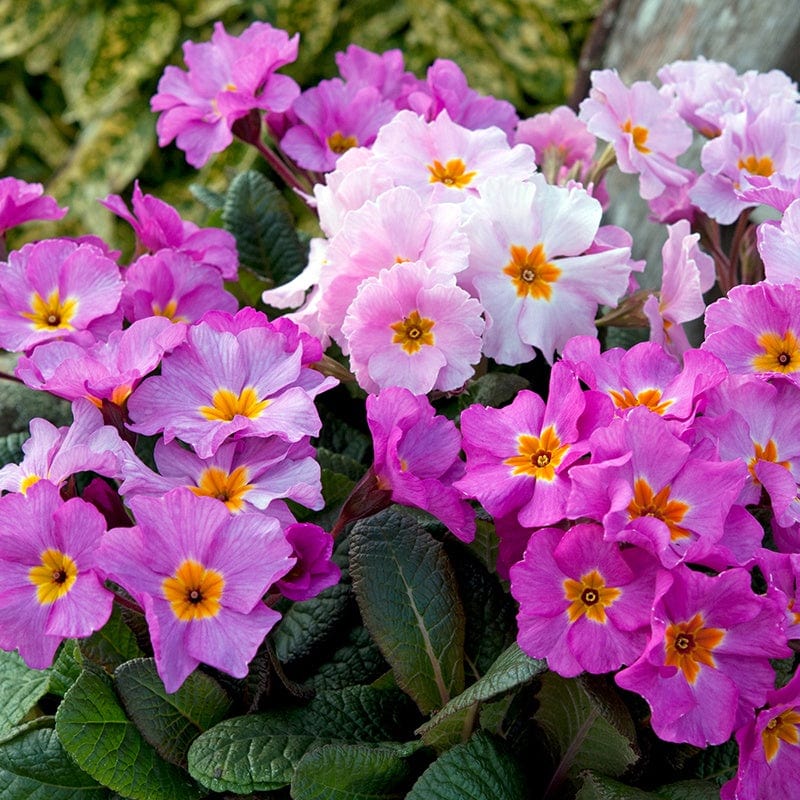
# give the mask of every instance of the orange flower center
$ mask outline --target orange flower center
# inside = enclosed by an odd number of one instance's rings
[[[211,466],[202,471],[196,486],[187,487],[198,496],[209,496],[223,501],[231,512],[237,512],[241,510],[244,504],[244,497],[254,486],[247,482],[249,476],[247,468],[243,466],[238,467],[230,473],[226,473],[222,468]]]
[[[566,610],[571,624],[585,614],[588,619],[604,625],[607,621],[606,610],[622,593],[620,589],[606,586],[602,575],[596,569],[580,577],[579,581],[571,579],[566,579],[563,584],[566,599],[570,601],[570,605]]]
[[[476,171],[467,172],[465,162],[459,158],[449,159],[444,166],[439,160],[434,160],[432,164],[426,165],[430,174],[429,181],[431,183],[439,182],[451,188],[463,189],[470,183],[477,173]]]
[[[562,445],[553,425],[544,428],[539,437],[524,434],[518,435],[518,454],[505,459],[503,463],[513,468],[511,474],[514,476],[523,474],[532,476],[538,480],[552,482],[556,474],[556,469],[563,460],[570,448],[569,444]]]
[[[782,742],[796,747],[800,741],[798,733],[798,725],[800,725],[800,713],[791,708],[770,719],[762,733],[762,745],[768,762],[774,761]]]
[[[341,154],[358,145],[357,137],[352,135],[346,136],[337,130],[327,138],[327,144],[330,150],[337,154]]]
[[[631,119],[629,117],[621,127],[622,131],[631,135],[635,148],[643,154],[649,154],[652,150],[645,145],[649,135],[649,131],[647,127],[637,125],[633,126]]]
[[[744,158],[740,158],[737,163],[738,170],[744,170],[750,174],[768,177],[772,175],[774,171],[774,167],[772,159],[768,156],[758,157],[752,154]]]
[[[755,484],[760,485],[755,469],[758,461],[767,461],[779,464],[789,470],[790,461],[777,461],[778,455],[777,450],[777,446],[774,440],[770,439],[764,447],[759,442],[753,442],[754,448],[754,456],[748,461],[748,470]]]
[[[504,267],[503,272],[511,278],[518,297],[531,297],[536,300],[550,300],[552,295],[552,285],[559,277],[562,271],[552,263],[548,261],[541,242],[529,250],[523,246],[515,245],[510,246],[511,261]]]
[[[59,290],[55,289],[45,300],[38,292],[33,292],[30,303],[31,312],[20,312],[22,316],[32,321],[34,330],[74,330],[70,322],[74,317],[77,310],[78,302],[77,298],[67,298],[62,302],[60,298]]]
[[[180,565],[173,576],[164,579],[162,586],[163,596],[168,600],[175,615],[182,622],[194,621],[216,616],[221,608],[220,601],[225,583],[222,575],[215,570],[206,568],[194,559],[186,559]]]
[[[687,682],[694,684],[702,666],[717,668],[711,652],[724,640],[725,630],[705,627],[702,614],[698,612],[688,621],[670,624],[666,630],[665,643],[666,647],[665,662],[666,666],[676,666],[682,671]]]
[[[433,345],[435,340],[431,329],[435,326],[435,320],[421,317],[416,308],[400,321],[394,323],[389,326],[395,333],[392,339],[392,344],[399,344],[406,353],[412,355],[420,351],[424,345]]]
[[[212,404],[208,406],[202,406],[198,409],[205,419],[213,421],[232,421],[235,416],[239,415],[254,419],[258,418],[270,402],[268,399],[260,400],[254,388],[246,386],[238,395],[226,388],[217,389],[212,398]]]
[[[800,343],[792,330],[788,330],[782,336],[775,332],[764,332],[757,339],[759,346],[763,348],[763,353],[753,358],[752,365],[756,372],[768,372],[791,373],[800,370]]]
[[[29,581],[36,586],[36,598],[40,605],[50,605],[65,596],[70,590],[77,579],[78,569],[74,560],[68,555],[54,548],[50,548],[42,552],[40,565],[30,568],[28,575]]]
[[[669,406],[673,404],[674,400],[672,399],[661,401],[662,394],[660,390],[655,388],[645,389],[639,392],[634,396],[629,389],[625,388],[620,392],[613,390],[608,390],[615,405],[622,410],[639,406],[644,406],[648,408],[659,415],[663,415]]]
[[[678,525],[688,511],[690,506],[682,501],[670,499],[670,485],[665,486],[656,494],[644,478],[638,478],[634,485],[634,496],[628,505],[629,520],[647,516],[659,519],[668,526],[673,541],[690,535],[688,530]]]

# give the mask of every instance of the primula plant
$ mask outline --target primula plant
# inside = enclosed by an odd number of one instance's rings
[[[206,228],[183,220],[174,207],[135,186],[129,202],[116,194],[98,200],[132,227],[138,245],[130,259],[95,235],[37,240],[6,252],[0,267],[0,347],[18,355],[12,379],[71,403],[71,425],[33,419],[21,454],[0,469],[0,790],[4,798],[183,800],[239,796],[303,800],[605,798],[793,798],[800,766],[800,678],[796,670],[800,568],[800,444],[795,417],[800,398],[800,93],[783,73],[743,73],[704,59],[664,66],[655,83],[625,85],[613,69],[597,72],[578,114],[563,106],[521,121],[511,103],[473,91],[457,64],[439,59],[422,78],[406,69],[399,49],[377,54],[352,45],[336,59],[341,75],[303,89],[280,70],[297,57],[299,38],[261,22],[234,36],[218,22],[210,41],[184,45],[185,67],[167,66],[152,103],[162,147],[177,146],[197,169],[238,139],[263,158],[263,169],[233,174],[226,194],[195,187],[211,214]],[[633,232],[603,222],[614,202],[604,178],[613,167],[638,176],[641,198],[664,229],[660,289],[640,288]],[[0,179],[0,231],[67,213],[36,184]],[[298,234],[285,193],[306,204],[317,223],[313,236]],[[703,317],[706,333],[699,342],[682,325]]]

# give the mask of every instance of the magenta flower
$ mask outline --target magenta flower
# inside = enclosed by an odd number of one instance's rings
[[[546,175],[552,174],[562,167],[570,168],[578,161],[588,164],[592,160],[596,147],[595,137],[587,130],[585,122],[579,119],[573,110],[566,106],[559,106],[551,112],[541,113],[519,122],[513,139],[514,143],[524,143],[529,145],[535,150],[537,162]]]
[[[797,261],[800,253],[800,200],[793,200],[784,212],[780,224],[764,223],[757,228],[757,246],[764,264],[765,278],[769,283],[792,283],[800,280],[800,266]]]
[[[510,569],[512,595],[519,602],[518,623],[518,641],[522,650],[534,658],[546,658],[550,669],[566,677],[573,677],[584,671],[597,674],[613,671],[625,664],[631,664],[640,656],[648,640],[651,604],[654,596],[657,562],[648,554],[636,548],[621,550],[618,545],[604,540],[602,528],[594,524],[577,524],[565,532],[552,528],[539,529],[530,538],[524,558]]]
[[[796,673],[785,686],[767,693],[765,707],[757,711],[742,728],[736,731],[736,738],[739,745],[739,762],[736,776],[721,788],[721,800],[769,800],[794,797],[797,787],[797,777],[800,772],[800,673]]]
[[[120,195],[110,195],[99,202],[132,226],[140,246],[152,254],[165,249],[175,250],[188,256],[197,263],[215,267],[225,280],[236,280],[238,271],[238,259],[235,240],[230,233],[220,228],[200,228],[192,222],[183,220],[175,208],[154,196],[142,193],[137,179],[134,183],[132,199],[132,213]]]
[[[474,373],[474,365],[480,360],[484,325],[480,303],[457,286],[453,275],[429,269],[425,262],[402,262],[361,283],[342,326],[352,369],[360,385],[370,393],[391,386],[402,386],[417,394],[424,394],[434,389],[447,392],[460,389]]]
[[[404,57],[402,51],[398,49],[389,50],[379,54],[370,51],[351,43],[345,51],[336,53],[335,60],[341,76],[349,83],[372,86],[378,89],[382,98],[393,101],[405,94],[410,86],[416,86],[421,83],[413,73],[404,70]]]
[[[797,382],[800,378],[800,285],[788,284],[762,284],[733,286],[728,295],[709,305],[705,313],[706,337],[701,347],[719,357],[732,373],[744,374],[781,375]]]
[[[640,195],[648,200],[658,196],[668,187],[687,183],[687,171],[678,165],[675,159],[689,148],[692,140],[691,130],[673,108],[668,97],[659,93],[653,85],[647,82],[636,82],[629,89],[622,82],[614,69],[591,72],[592,87],[588,98],[580,104],[580,118],[585,121],[590,132],[613,145],[621,172],[639,174]]]
[[[752,716],[753,709],[762,705],[774,684],[775,675],[769,659],[791,655],[783,628],[783,611],[773,598],[752,594],[749,572],[736,568],[713,577],[681,567],[668,571],[661,571],[656,581],[656,595],[652,611],[651,636],[641,657],[631,666],[616,675],[617,685],[644,696],[652,711],[651,721],[655,734],[664,741],[689,743],[701,747],[725,742],[737,727]]]
[[[24,457],[20,464],[8,464],[0,469],[0,491],[5,491],[26,493],[30,487],[42,480],[51,482],[60,488],[69,477],[79,472],[93,472],[112,478],[122,478],[126,464],[134,458],[132,448],[121,439],[115,428],[104,424],[100,411],[87,400],[79,399],[73,403],[74,422],[69,426],[57,428],[44,419],[34,418],[30,423],[30,436],[23,445]]]
[[[262,22],[252,23],[239,37],[228,35],[221,22],[216,22],[210,43],[185,42],[183,46],[184,59],[189,68],[187,72],[173,66],[167,66],[158,84],[158,92],[151,100],[151,110],[161,112],[157,124],[159,145],[163,147],[176,138],[177,147],[185,151],[188,163],[197,168],[203,166],[213,153],[221,152],[233,141],[232,128],[235,121],[245,116],[252,110],[284,112],[299,94],[299,88],[294,80],[287,76],[276,74],[275,70],[295,60],[297,56],[299,35],[289,38],[287,33]]]
[[[0,238],[8,230],[30,220],[59,220],[67,213],[67,208],[59,207],[55,199],[43,194],[43,185],[36,183],[28,183],[13,177],[0,178]]]
[[[516,510],[520,524],[528,528],[556,523],[564,517],[571,485],[568,468],[589,450],[585,440],[588,433],[579,423],[586,408],[586,398],[577,379],[567,367],[557,364],[552,370],[548,405],[537,395],[527,390],[519,391],[511,405],[498,409],[474,404],[462,412],[460,424],[467,461],[467,473],[455,483],[461,491],[479,501],[490,514],[501,518]],[[604,421],[610,420],[611,412],[608,402]],[[604,416],[600,409],[598,419]]]
[[[174,693],[201,662],[241,679],[246,676],[251,659],[280,615],[261,602],[270,585],[293,568],[292,549],[274,518],[261,514],[231,515],[222,502],[206,497],[198,497],[185,489],[176,489],[159,498],[137,497],[130,501],[137,523],[134,527],[113,529],[104,537],[100,559],[110,578],[127,590],[145,610],[157,668],[167,692]]]
[[[91,341],[94,335],[102,336],[119,327],[120,319],[115,315],[123,287],[118,266],[95,247],[63,239],[52,239],[29,244],[9,254],[8,263],[0,266],[0,347],[13,351],[26,351],[44,342],[55,339]]]
[[[43,479],[26,492],[0,496],[0,649],[17,651],[30,668],[43,669],[51,665],[57,647],[64,639],[86,637],[103,626],[110,616],[114,596],[103,587],[104,574],[99,562],[99,548],[105,529],[103,517],[92,506],[77,498],[62,501],[57,486]]]
[[[303,168],[320,172],[328,172],[334,169],[340,154],[354,147],[371,145],[381,127],[395,116],[396,110],[393,102],[382,99],[380,91],[373,86],[350,83],[335,79],[321,81],[318,85],[303,92],[292,105],[292,114],[297,117],[298,123],[289,127],[280,140],[280,148]]]
[[[174,322],[195,322],[208,311],[217,309],[234,314],[238,309],[238,300],[223,288],[223,277],[216,268],[195,261],[188,255],[179,251],[164,249],[151,256],[143,255],[128,267],[125,273],[125,286],[121,299],[121,306],[126,319],[131,322],[153,316],[165,317]]]
[[[287,540],[292,548],[292,555],[297,560],[293,568],[276,583],[274,588],[288,598],[295,601],[303,601],[315,597],[324,589],[337,583],[341,576],[341,570],[331,559],[334,541],[333,537],[319,526],[309,523],[295,523],[287,527],[284,532]]]
[[[636,407],[623,419],[617,419],[608,427],[596,430],[589,441],[592,454],[591,464],[576,465],[570,470],[571,490],[567,506],[567,517],[574,519],[586,516],[602,522],[608,539],[636,544],[656,556],[667,569],[682,561],[703,558],[722,537],[726,519],[744,483],[746,468],[741,461],[724,462],[707,458],[709,448],[698,448],[697,452],[675,435],[668,421],[644,408]]]
[[[207,321],[202,321],[189,329],[186,342],[164,357],[161,363],[161,374],[145,379],[130,396],[128,404],[132,430],[147,435],[163,432],[166,443],[177,437],[193,446],[200,458],[210,458],[227,437],[276,436],[288,442],[295,442],[318,433],[321,425],[312,396],[332,384],[302,364],[303,347],[299,339],[292,349],[287,349],[287,338],[270,325],[242,329],[237,333],[216,329]]]
[[[104,399],[122,407],[130,394],[143,378],[157,367],[163,356],[183,342],[186,337],[186,326],[174,324],[162,317],[149,317],[132,324],[129,328],[114,331],[106,341],[98,341],[86,347],[70,342],[49,342],[39,346],[28,356],[20,358],[15,372],[29,387],[46,391],[71,401],[85,397],[100,408]]]

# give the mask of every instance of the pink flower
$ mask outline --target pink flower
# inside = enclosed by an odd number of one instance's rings
[[[110,578],[127,590],[144,608],[153,646],[157,669],[167,692],[174,693],[201,662],[238,678],[246,677],[249,662],[280,615],[262,603],[262,597],[273,583],[292,568],[291,548],[275,520],[263,514],[231,515],[221,501],[197,496],[185,489],[176,489],[160,498],[136,497],[130,501],[137,523],[133,528],[115,528],[104,536],[100,559]]]
[[[8,230],[30,220],[59,220],[66,214],[68,209],[59,207],[55,199],[43,194],[43,188],[41,184],[26,182],[13,177],[0,178],[0,238]]]
[[[63,502],[56,486],[48,481],[40,481],[23,494],[7,494],[0,498],[0,649],[17,650],[30,668],[43,669],[51,665],[57,647],[65,638],[82,638],[103,627],[111,612],[113,595],[102,586],[105,575],[99,563],[98,552],[105,529],[103,518],[92,506],[77,498]]]
[[[644,696],[652,710],[651,722],[656,735],[665,741],[689,743],[699,747],[726,742],[736,728],[752,716],[753,709],[762,705],[776,678],[768,658],[782,658],[791,654],[783,628],[783,611],[772,598],[753,594],[748,571],[732,569],[713,577],[683,567],[659,573],[652,613],[651,635],[643,655],[633,664],[616,675],[617,685]]]
[[[239,37],[228,35],[221,22],[216,22],[210,43],[185,42],[183,46],[184,59],[189,68],[188,73],[174,66],[167,66],[158,84],[158,92],[151,100],[151,110],[161,113],[156,125],[161,147],[175,139],[178,147],[186,152],[187,162],[198,168],[204,165],[213,153],[222,151],[232,142],[232,124],[253,110],[285,112],[300,92],[295,80],[274,71],[296,59],[299,35],[289,38],[285,32],[262,22],[252,23]]]
[[[341,571],[337,565],[331,561],[334,540],[332,536],[318,526],[310,523],[297,523],[287,527],[284,533],[288,542],[292,547],[292,554],[296,561],[294,567],[275,584],[275,589],[291,600],[302,601],[315,597],[324,589],[337,583],[341,575]]]
[[[400,263],[361,283],[342,326],[352,369],[362,387],[371,392],[390,386],[402,386],[417,394],[424,394],[434,389],[447,392],[461,388],[474,372],[473,365],[480,360],[484,324],[480,303],[457,286],[453,275],[429,269],[425,263],[419,261]]]
[[[651,605],[654,593],[657,562],[638,548],[619,549],[619,545],[604,541],[602,527],[592,524],[577,524],[565,532],[552,528],[539,529],[530,538],[524,558],[510,569],[512,595],[519,602],[518,623],[518,641],[523,651],[535,658],[546,658],[549,668],[566,677],[573,677],[584,671],[597,674],[613,671],[625,664],[631,664],[640,656],[648,640]]]
[[[96,248],[87,244],[80,244],[64,239],[53,239],[25,245],[21,250],[10,252],[7,264],[0,265],[0,346],[13,351],[26,351],[44,342],[54,339],[92,341],[93,334],[106,335],[119,325],[120,320],[115,316],[123,286],[117,265]]]
[[[800,265],[797,260],[800,255],[800,200],[793,200],[785,210],[779,224],[765,222],[757,228],[757,244],[764,266],[766,280],[771,283],[792,283],[800,281]]]
[[[154,316],[164,317],[174,322],[195,322],[209,310],[221,310],[234,314],[238,309],[238,300],[223,288],[223,279],[218,270],[211,266],[197,262],[188,255],[179,251],[164,249],[151,256],[143,255],[128,267],[125,273],[125,287],[122,294],[121,305],[126,319],[131,322]]]
[[[349,44],[346,51],[336,53],[335,60],[341,76],[349,83],[372,86],[378,89],[382,98],[393,101],[406,92],[408,86],[415,86],[421,82],[412,73],[404,70],[404,57],[402,51],[398,49],[389,50],[379,54],[369,51],[354,44]]]
[[[592,160],[596,147],[595,137],[587,130],[585,122],[579,119],[573,110],[566,106],[559,106],[551,112],[541,113],[519,122],[513,140],[515,144],[520,143],[528,144],[535,150],[537,163],[547,175],[549,167],[554,168],[563,166],[569,168],[579,161],[588,164]]]
[[[590,132],[613,145],[621,172],[639,174],[640,195],[645,199],[657,197],[669,186],[681,185],[688,181],[687,171],[677,164],[676,158],[689,148],[692,140],[691,130],[672,107],[669,99],[648,82],[636,82],[629,89],[622,82],[614,69],[591,72],[592,86],[589,97],[580,104],[580,118],[585,121]]]
[[[125,201],[119,195],[110,195],[99,202],[131,225],[141,247],[152,253],[166,249],[179,251],[198,263],[216,268],[225,280],[235,280],[238,272],[238,259],[235,240],[231,234],[220,228],[200,228],[192,222],[183,220],[176,209],[165,202],[151,195],[142,193],[137,179],[134,183],[132,199],[133,212],[129,211]]]
[[[588,253],[598,232],[602,211],[599,202],[577,187],[569,189],[547,184],[541,176],[534,176],[530,181],[513,183],[503,180],[488,180],[482,188],[480,200],[475,202],[467,231],[471,245],[468,269],[459,275],[459,283],[478,296],[485,310],[487,325],[484,337],[484,353],[503,364],[519,364],[533,359],[536,347],[549,363],[572,336],[580,334],[596,335],[595,319],[600,303],[614,306],[627,289],[632,266],[629,247],[598,248],[596,252]]]

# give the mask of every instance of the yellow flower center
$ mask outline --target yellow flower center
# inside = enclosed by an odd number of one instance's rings
[[[36,586],[36,599],[42,605],[49,605],[64,597],[70,590],[76,581],[78,570],[76,563],[70,556],[54,548],[50,548],[41,553],[41,564],[30,569],[28,575],[29,581]]]
[[[199,411],[207,420],[216,421],[232,421],[238,415],[254,419],[258,418],[270,403],[269,399],[259,400],[255,388],[245,387],[238,395],[226,388],[217,389],[212,398],[212,405],[199,407]]]
[[[740,158],[737,163],[738,170],[744,170],[751,174],[767,177],[771,176],[774,171],[774,166],[772,160],[769,156],[764,156],[760,158],[752,154],[744,158]]]
[[[748,461],[748,470],[755,484],[760,485],[760,482],[757,477],[755,469],[758,461],[767,461],[779,464],[788,470],[791,463],[787,460],[778,462],[777,446],[774,440],[770,439],[764,447],[759,442],[753,442],[754,448],[754,456]]]
[[[416,308],[401,320],[389,326],[395,333],[392,339],[392,344],[399,344],[404,351],[409,354],[414,354],[420,351],[423,345],[433,345],[435,340],[434,335],[431,331],[435,324],[434,320],[421,317]]]
[[[773,761],[779,750],[781,741],[793,746],[798,746],[800,739],[798,733],[798,725],[800,725],[800,714],[793,709],[782,712],[771,719],[762,732],[762,744],[767,762]]]
[[[580,577],[579,581],[567,578],[563,583],[565,596],[570,602],[567,612],[571,624],[585,614],[588,619],[604,625],[607,621],[606,610],[622,593],[620,589],[606,586],[602,575],[596,569]]]
[[[426,165],[430,174],[429,183],[439,182],[451,188],[463,189],[470,183],[477,173],[476,171],[466,172],[466,166],[462,159],[458,158],[454,158],[447,161],[444,165],[439,160],[434,160],[432,164]]]
[[[634,496],[628,507],[629,519],[633,519],[648,516],[658,519],[665,523],[669,529],[671,538],[673,540],[689,536],[689,531],[678,525],[688,511],[690,507],[687,503],[669,498],[670,492],[670,485],[665,486],[656,494],[644,478],[638,478],[634,485]]]
[[[163,309],[160,304],[153,302],[151,307],[153,316],[165,317],[173,322],[188,322],[189,320],[185,317],[181,315],[176,315],[177,307],[177,300],[171,299]]]
[[[224,502],[230,511],[237,512],[242,509],[244,502],[243,497],[253,488],[253,484],[247,483],[248,471],[245,466],[238,467],[228,474],[222,469],[214,465],[203,470],[195,486],[189,486],[190,490],[199,496],[208,496],[216,498]]]
[[[168,600],[177,619],[183,622],[198,620],[216,616],[221,608],[220,601],[225,583],[222,575],[215,570],[206,568],[194,559],[186,559],[180,565],[173,576],[164,579],[162,586],[163,595]]]
[[[763,348],[763,354],[753,357],[752,364],[756,372],[768,372],[791,373],[800,370],[800,343],[792,330],[788,330],[782,336],[775,332],[764,332],[757,339],[759,346]]]
[[[643,154],[649,154],[652,150],[645,145],[649,135],[649,131],[647,127],[636,125],[635,127],[629,117],[624,124],[620,126],[622,131],[625,133],[631,134],[635,148]]]
[[[31,312],[20,312],[22,316],[32,321],[34,330],[74,330],[70,322],[75,315],[78,304],[77,298],[67,298],[61,303],[59,290],[55,289],[45,300],[35,291],[31,298]]]
[[[336,131],[327,138],[327,144],[330,150],[337,154],[341,154],[358,145],[357,137],[352,135],[346,136],[339,131]]]
[[[550,482],[554,480],[557,468],[563,460],[570,448],[568,444],[562,445],[553,425],[546,427],[541,433],[540,437],[523,434],[518,436],[518,454],[504,460],[503,463],[513,468],[511,472],[512,476],[523,474],[530,475],[539,480]]]
[[[704,621],[701,613],[697,613],[691,620],[679,623],[673,623],[668,626],[665,636],[665,665],[679,667],[688,682],[693,684],[698,676],[701,665],[716,668],[712,652],[724,639],[725,630],[704,627]]]
[[[531,297],[536,300],[550,300],[552,295],[552,288],[550,284],[554,283],[561,274],[561,270],[547,260],[542,243],[539,243],[529,250],[523,246],[517,245],[510,245],[511,261],[504,267],[503,273],[511,277],[518,297]]]
[[[24,477],[20,483],[19,492],[26,495],[28,489],[35,484],[42,478],[35,474],[31,474]]]
[[[650,410],[662,416],[669,406],[673,404],[674,400],[670,399],[661,402],[662,395],[661,390],[653,388],[642,390],[635,395],[628,389],[626,388],[620,392],[613,390],[608,390],[615,405],[621,409],[626,409],[641,406],[645,406]]]

